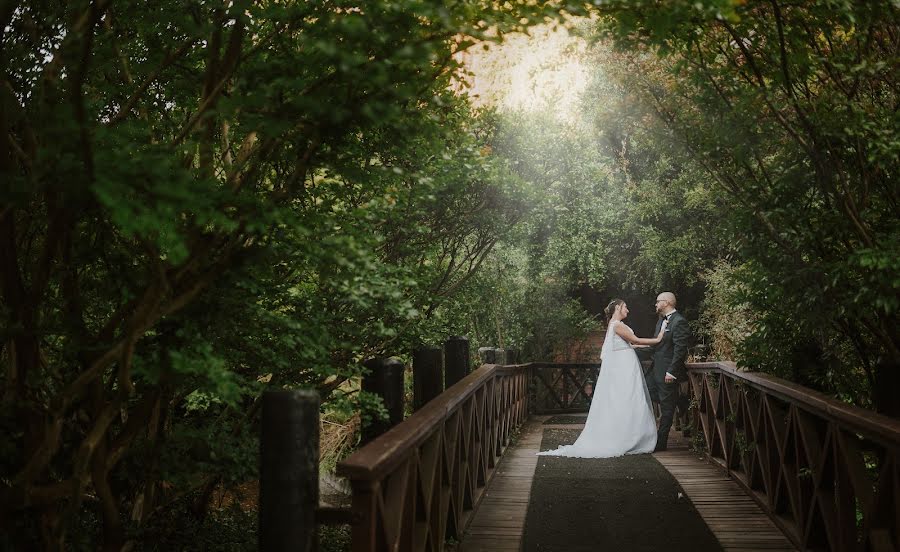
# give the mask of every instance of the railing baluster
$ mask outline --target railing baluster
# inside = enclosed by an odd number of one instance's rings
[[[363,481],[351,479],[352,493],[352,509],[359,517],[358,521],[351,527],[351,540],[352,552],[373,552],[387,547],[378,545],[383,539],[381,527],[380,511],[378,507],[380,488],[378,481]]]

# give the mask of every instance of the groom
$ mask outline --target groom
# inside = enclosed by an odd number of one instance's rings
[[[663,451],[667,449],[668,436],[673,420],[678,394],[678,383],[686,380],[687,376],[685,365],[691,335],[687,320],[676,309],[676,297],[671,291],[658,294],[655,306],[659,318],[654,335],[658,334],[663,320],[667,320],[668,324],[663,339],[659,344],[635,349],[641,360],[653,359],[653,367],[647,378],[648,389],[652,399],[660,404],[661,415],[659,423],[657,443],[655,451]]]

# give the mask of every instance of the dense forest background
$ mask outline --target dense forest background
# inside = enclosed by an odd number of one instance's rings
[[[622,294],[646,311],[657,291],[674,290],[695,327],[697,357],[731,359],[886,414],[900,416],[900,288],[898,10],[895,3],[676,1],[667,3],[609,0],[598,7],[577,2],[264,1],[120,3],[80,0],[0,3],[0,360],[4,371],[0,411],[0,550],[255,549],[255,516],[246,484],[256,480],[259,398],[265,388],[302,387],[320,391],[325,422],[324,470],[354,447],[360,418],[381,415],[379,400],[359,390],[361,360],[378,354],[408,358],[411,348],[466,334],[473,345],[517,348],[525,360],[548,359],[598,327],[596,304]],[[520,59],[533,87],[526,103],[487,97],[516,79],[508,60]]]

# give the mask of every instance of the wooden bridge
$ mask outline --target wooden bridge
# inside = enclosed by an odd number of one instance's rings
[[[318,492],[308,484],[294,485],[299,455],[266,452],[266,441],[317,443],[318,431],[309,439],[282,429],[265,429],[292,417],[294,428],[319,427],[309,423],[309,416],[318,417],[318,400],[304,413],[272,410],[267,423],[264,403],[262,489],[286,489],[285,511],[261,495],[260,544],[270,535],[285,544],[285,526],[297,534],[293,543],[315,542],[315,523],[351,523],[353,551],[438,551],[591,550],[591,531],[610,531],[601,526],[611,517],[628,515],[628,499],[615,504],[603,501],[606,490],[622,483],[609,459],[560,459],[534,455],[550,437],[575,439],[590,401],[591,387],[600,365],[532,363],[516,365],[485,364],[461,379],[338,465],[338,474],[350,480],[353,496],[350,510],[298,507],[304,497],[317,505]],[[643,465],[645,470],[667,470],[673,486],[665,499],[685,503],[694,526],[700,524],[713,546],[677,546],[680,528],[674,529],[668,550],[769,550],[900,551],[900,422],[838,401],[776,377],[737,370],[732,362],[688,364],[692,444],[679,432],[672,432],[667,452],[618,459]],[[557,502],[566,487],[577,489],[587,474],[598,487],[582,506],[592,514],[578,515],[575,526],[547,527],[555,523],[571,524]],[[642,519],[634,519],[630,544],[607,549],[655,550],[660,548],[643,543]],[[584,546],[568,546],[556,541],[538,542],[533,536],[540,532],[577,539],[584,533]],[[566,472],[557,469],[550,484],[539,475],[560,467],[563,460],[584,462]],[[539,505],[555,515],[528,513]],[[278,480],[266,474],[293,470]],[[311,473],[317,474],[317,462],[309,461]],[[628,491],[624,497],[638,497],[639,493]]]
[[[675,431],[669,451],[652,455],[676,478],[682,490],[725,550],[900,550],[900,423],[771,376],[740,371],[730,362],[689,364],[691,414],[701,452],[692,452],[683,437]],[[530,549],[522,539],[535,469],[542,434],[549,429],[582,427],[571,415],[560,424],[544,424],[552,414],[584,412],[589,402],[590,380],[600,366],[535,363],[519,365],[483,365],[340,464],[337,472],[349,480],[353,490],[353,551],[409,550],[413,551]]]

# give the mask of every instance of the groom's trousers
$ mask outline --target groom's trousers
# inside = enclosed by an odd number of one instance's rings
[[[679,385],[678,381],[671,383],[667,383],[662,379],[655,378],[652,372],[647,378],[648,390],[652,401],[658,403],[660,407],[660,417],[658,429],[658,447],[665,448],[667,445],[668,436],[673,423],[676,406],[686,409],[686,405],[680,404],[687,401],[680,400]]]
[[[666,447],[670,430],[673,423],[674,415],[679,392],[679,386],[676,382],[668,383],[664,381],[656,381],[657,393],[659,398],[660,410],[660,418],[658,430],[658,446]]]

